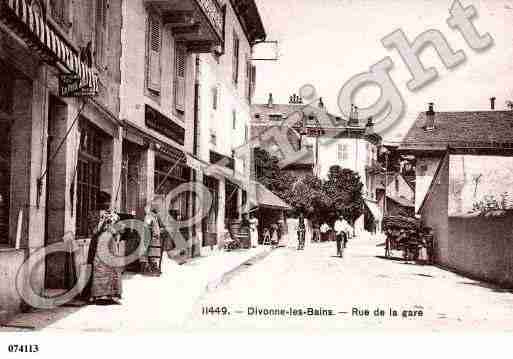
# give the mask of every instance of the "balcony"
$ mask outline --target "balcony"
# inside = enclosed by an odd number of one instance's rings
[[[224,11],[216,0],[145,0],[145,4],[161,14],[163,19],[163,24],[170,27],[176,39],[185,43],[189,51],[198,53],[211,52],[223,46],[224,38],[224,22],[225,20]]]

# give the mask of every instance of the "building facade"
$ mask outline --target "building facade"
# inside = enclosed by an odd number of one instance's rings
[[[253,92],[251,53],[253,44],[266,37],[257,7],[253,1],[201,1],[191,0],[182,2],[137,0],[123,3],[123,19],[131,19],[122,30],[123,55],[122,60],[121,117],[125,125],[123,145],[124,178],[122,182],[121,197],[122,211],[140,215],[145,205],[155,196],[164,195],[191,181],[202,182],[211,192],[213,203],[206,218],[189,227],[185,232],[188,245],[187,254],[198,255],[203,248],[207,251],[218,243],[218,233],[224,233],[227,220],[240,218],[243,193],[240,186],[225,178],[233,176],[235,170],[243,175],[246,168],[245,160],[235,157],[235,150],[243,145],[249,136],[249,105]],[[169,207],[174,210],[179,222],[190,218],[202,205],[193,193],[180,191],[170,197]],[[209,165],[221,162],[225,172],[207,175]],[[138,51],[144,47],[147,52]]]
[[[435,112],[431,105],[428,111],[420,114],[400,146],[399,151],[417,157],[417,185],[421,182],[422,190],[418,190],[415,198],[417,211],[424,226],[431,228],[434,236],[434,259],[437,264],[478,279],[494,282],[509,287],[513,284],[513,271],[510,265],[513,251],[510,241],[511,233],[511,192],[513,167],[512,132],[513,111]]]
[[[200,54],[197,58],[197,108],[198,127],[196,131],[197,140],[194,154],[204,166],[198,170],[198,178],[211,192],[213,203],[206,218],[201,222],[201,245],[203,253],[207,253],[222,243],[231,222],[241,219],[242,214],[248,212],[255,201],[255,193],[253,188],[248,188],[250,177],[250,159],[248,149],[250,134],[250,107],[255,88],[255,67],[252,61],[253,46],[259,41],[265,40],[266,34],[255,1],[220,1],[225,18],[224,33],[224,44],[220,52]],[[211,171],[214,164],[218,171]]]
[[[61,242],[66,235],[72,236],[80,247],[75,260],[84,260],[90,234],[85,223],[89,213],[95,207],[97,190],[114,195],[120,172],[121,138],[119,111],[121,0],[81,0],[72,2],[44,0],[14,0],[0,2],[0,69],[2,81],[1,89],[0,124],[4,138],[1,149],[0,220],[1,233],[0,246],[0,311],[7,317],[20,310],[23,304],[19,293],[30,287],[26,282],[22,289],[15,285],[16,276],[26,258],[39,251],[42,247]],[[43,294],[44,290],[70,288],[74,279],[73,258],[63,253],[49,255],[29,273],[20,272],[20,276],[32,282],[30,288],[37,294]]]

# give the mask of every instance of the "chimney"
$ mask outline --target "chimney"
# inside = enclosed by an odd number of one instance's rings
[[[273,100],[273,94],[271,93],[269,93],[268,105],[266,105],[270,108],[273,108],[274,105]]]
[[[294,94],[289,97],[289,104],[302,104],[303,102],[302,98],[296,94]]]
[[[319,108],[323,109],[324,108],[324,104],[322,98],[323,97],[319,98],[319,105],[318,103]]]
[[[433,130],[435,127],[435,120],[434,103],[430,102],[432,103],[429,103],[428,111],[426,111],[426,120],[425,129],[429,131],[429,130]]]
[[[351,112],[349,117],[349,121],[348,125],[351,126],[357,126],[359,125],[358,116],[358,108],[352,104],[351,107]]]
[[[496,97],[491,97],[490,100],[490,106],[492,111],[495,110],[495,105]]]

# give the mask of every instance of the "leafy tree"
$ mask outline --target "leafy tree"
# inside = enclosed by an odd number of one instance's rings
[[[362,193],[363,185],[358,174],[348,169],[343,169],[339,166],[331,166],[327,180],[322,180],[312,174],[298,177],[291,172],[282,170],[278,165],[279,159],[268,154],[264,149],[258,148],[255,152],[256,176],[257,180],[289,204],[296,210],[297,214],[302,213],[307,217],[317,222],[326,221],[333,224],[339,213],[352,224],[363,214],[363,202]]]
[[[324,199],[324,194],[322,190],[322,181],[315,176],[309,174],[303,177],[296,177],[291,185],[287,185],[285,190],[281,194],[282,198],[292,206],[297,212],[302,213],[307,217],[311,218],[323,203]],[[290,176],[284,176],[285,181]]]
[[[323,191],[325,195],[324,211],[331,219],[339,213],[352,224],[363,214],[363,200],[362,193],[363,185],[359,175],[355,172],[349,169],[342,168],[337,165],[331,167],[328,174],[328,179],[323,184]]]

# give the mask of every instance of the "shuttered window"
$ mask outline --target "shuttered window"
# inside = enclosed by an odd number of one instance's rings
[[[255,92],[256,86],[256,66],[252,65],[250,65],[250,98],[253,98]]]
[[[234,33],[233,36],[233,80],[234,84],[238,84],[239,74],[239,66],[240,46],[240,41],[236,33]]]
[[[185,85],[186,75],[186,50],[184,46],[180,44],[177,44],[175,52],[175,108],[179,111],[184,112],[185,110],[186,84]]]
[[[105,47],[107,32],[107,18],[108,0],[96,0],[95,35],[95,60],[96,64],[99,68],[103,68],[105,65]]]
[[[147,71],[147,83],[148,89],[159,94],[161,90],[161,48],[162,38],[161,40],[162,33],[160,21],[156,16],[150,14],[148,24],[148,48]]]
[[[246,75],[245,82],[245,96],[248,102],[251,102],[251,89],[252,85],[251,84],[251,70],[252,72],[250,59],[248,54],[246,54],[245,57],[245,67],[246,65],[245,72],[245,77]]]

